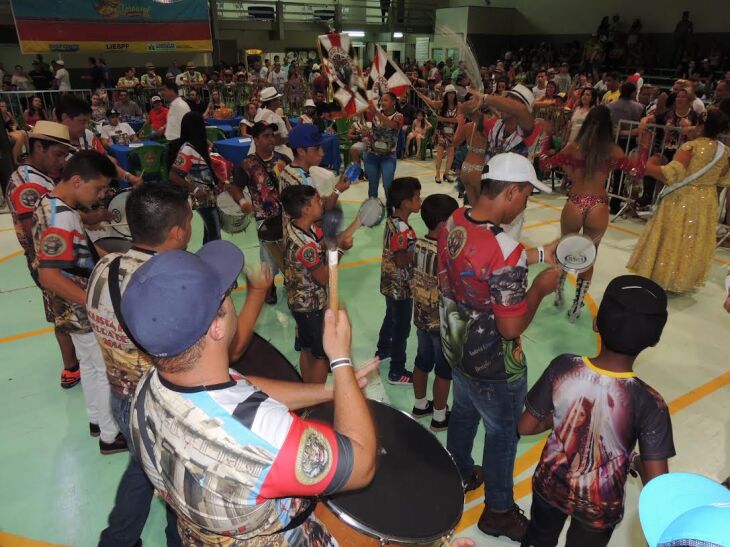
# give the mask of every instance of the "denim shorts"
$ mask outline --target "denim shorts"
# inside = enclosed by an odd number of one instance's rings
[[[300,342],[302,351],[309,351],[315,359],[328,360],[323,348],[323,330],[324,310],[313,311],[309,312],[300,312],[292,310],[292,314],[296,322],[298,329],[298,335]]]
[[[448,380],[452,380],[452,369],[444,357],[442,349],[440,331],[434,331],[428,332],[421,329],[417,329],[417,336],[418,344],[417,355],[415,361],[415,367],[424,372],[428,373],[435,369],[435,375],[440,378]]]

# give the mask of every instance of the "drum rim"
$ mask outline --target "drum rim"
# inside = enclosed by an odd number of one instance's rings
[[[595,263],[597,255],[597,251],[595,243],[589,237],[582,234],[569,234],[560,239],[555,250],[555,258],[560,268],[570,273],[575,273],[577,274],[582,273],[590,269]],[[570,238],[581,238],[591,243],[594,249],[594,256],[590,264],[578,267],[567,264],[561,260],[558,250],[563,242]]]
[[[384,543],[397,543],[405,545],[422,544],[428,544],[439,540],[452,534],[462,517],[465,503],[465,492],[461,498],[461,509],[456,520],[446,532],[435,536],[414,538],[390,535],[386,536],[382,533],[374,530],[368,526],[358,521],[351,515],[338,507],[334,505],[336,500],[332,500],[330,496],[319,499],[341,520],[354,529]],[[453,464],[458,474],[458,467],[452,455],[443,445],[435,434],[422,424],[409,413],[384,402],[372,399],[368,399],[368,403],[374,403],[388,407],[404,415],[420,427],[422,427],[430,436],[434,438],[444,451]]]

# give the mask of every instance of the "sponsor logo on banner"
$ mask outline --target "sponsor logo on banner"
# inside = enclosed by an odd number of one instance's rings
[[[63,43],[65,44],[49,44],[48,47],[49,51],[66,52],[70,52],[77,51],[81,48],[79,44],[69,44]]]
[[[129,43],[109,43],[105,44],[105,50],[111,50],[116,51],[129,49],[130,45]]]
[[[160,42],[158,43],[150,43],[146,46],[148,51],[168,51],[176,49],[176,42]]]

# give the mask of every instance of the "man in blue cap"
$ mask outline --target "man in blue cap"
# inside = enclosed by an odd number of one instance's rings
[[[307,385],[255,378],[244,378],[228,368],[228,348],[236,333],[236,315],[230,294],[243,265],[243,253],[229,241],[212,241],[193,254],[175,249],[152,257],[134,273],[121,300],[122,317],[132,337],[150,355],[154,367],[141,379],[133,404],[131,426],[134,449],[151,481],[177,513],[180,533],[190,543],[242,545],[262,535],[272,544],[307,546],[315,544],[309,530],[325,527],[314,518],[312,496],[365,487],[374,476],[376,440],[374,425],[360,388],[365,384],[362,370],[355,375],[350,358],[351,331],[347,315],[342,311],[336,321],[331,310],[325,316],[324,345],[335,380],[334,393],[321,385]],[[289,411],[334,399],[334,427],[304,420]]]
[[[289,143],[294,155],[294,160],[279,173],[279,192],[283,192],[286,187],[294,185],[305,185],[317,187],[310,174],[310,167],[319,166],[324,156],[322,145],[323,140],[321,131],[314,124],[299,124],[293,128],[289,135]],[[350,183],[343,175],[330,192],[322,195],[325,209],[328,210],[334,207],[342,193],[350,187]],[[289,218],[284,218],[284,228],[288,223]],[[321,192],[330,190],[325,188],[317,188]]]

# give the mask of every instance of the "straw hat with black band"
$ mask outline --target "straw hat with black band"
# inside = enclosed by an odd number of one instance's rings
[[[35,125],[32,131],[28,133],[28,138],[52,142],[66,147],[72,151],[76,151],[76,147],[71,144],[69,132],[67,126],[63,124],[55,122],[43,120],[39,120]]]

